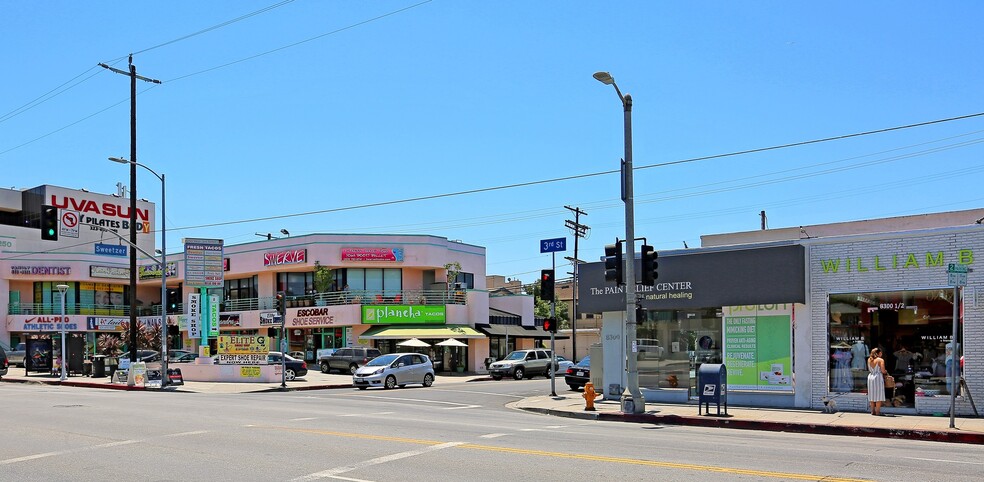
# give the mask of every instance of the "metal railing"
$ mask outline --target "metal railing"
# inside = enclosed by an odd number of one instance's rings
[[[287,295],[287,308],[317,306],[356,305],[466,305],[467,294],[465,290],[382,290],[352,290],[293,296]],[[109,305],[89,305],[70,303],[64,308],[67,315],[117,316],[121,317],[130,315],[129,306]],[[220,310],[224,312],[241,311],[275,310],[275,296],[257,298],[229,299],[222,301]],[[9,303],[8,314],[15,315],[59,315],[61,311],[60,303]],[[137,316],[158,316],[162,313],[160,305],[138,307]],[[183,302],[174,309],[169,309],[167,314],[181,314],[184,310]]]

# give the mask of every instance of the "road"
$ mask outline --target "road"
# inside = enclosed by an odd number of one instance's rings
[[[347,480],[351,481],[460,480],[500,481],[519,480],[572,480],[607,478],[625,480],[790,480],[977,481],[984,470],[984,451],[980,446],[913,441],[587,421],[528,413],[506,406],[524,397],[549,394],[549,380],[467,382],[441,379],[433,387],[384,390],[336,390],[235,394],[135,392],[0,383],[0,421],[0,480]]]

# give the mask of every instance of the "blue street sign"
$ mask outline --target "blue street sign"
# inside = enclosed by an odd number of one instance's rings
[[[94,245],[94,253],[100,255],[117,256],[122,257],[126,257],[128,252],[127,246],[123,245],[114,245],[98,243]]]
[[[562,237],[563,238],[548,239],[540,241],[540,252],[542,253],[555,252],[566,251],[566,238]]]

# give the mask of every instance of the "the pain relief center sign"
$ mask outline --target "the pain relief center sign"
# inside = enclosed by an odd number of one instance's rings
[[[723,308],[723,340],[724,352],[723,359],[728,371],[728,386],[730,390],[751,390],[792,392],[792,320],[794,312],[794,304],[790,303],[737,306],[728,306]]]

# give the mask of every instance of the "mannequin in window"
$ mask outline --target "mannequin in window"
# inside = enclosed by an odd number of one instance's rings
[[[914,358],[920,354],[908,351],[905,345],[901,345],[901,348],[893,353],[895,357],[895,372],[906,372]]]
[[[851,346],[843,342],[831,345],[832,352],[831,356],[834,362],[832,388],[835,392],[851,392],[853,389],[853,379],[850,368],[853,356]]]
[[[851,348],[852,359],[851,364],[851,369],[866,369],[866,360],[870,351],[864,341],[864,337],[862,335],[854,344]]]

